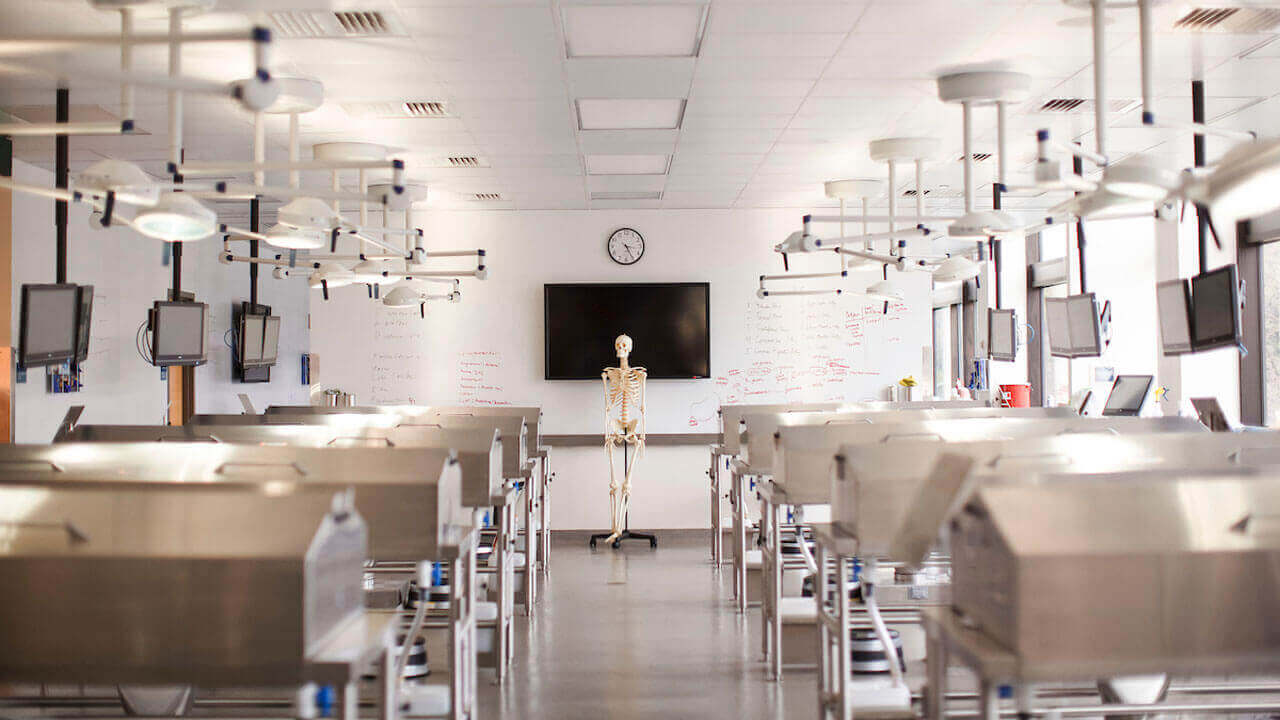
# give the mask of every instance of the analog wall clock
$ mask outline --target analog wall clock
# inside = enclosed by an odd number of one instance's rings
[[[645,244],[644,239],[638,231],[630,228],[620,228],[612,233],[607,242],[607,249],[610,256],[614,261],[622,265],[632,265],[639,261],[644,254]]]

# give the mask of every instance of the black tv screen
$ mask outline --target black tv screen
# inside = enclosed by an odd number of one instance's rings
[[[628,363],[646,368],[650,379],[705,379],[710,373],[709,283],[648,283],[640,284],[544,284],[545,342],[545,378],[549,380],[599,380],[603,368],[619,365],[613,343],[618,335],[625,334],[633,338],[634,348]]]

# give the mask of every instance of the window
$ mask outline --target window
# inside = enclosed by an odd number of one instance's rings
[[[1051,356],[1047,333],[1042,330],[1039,340],[1041,344],[1043,361],[1043,402],[1046,407],[1069,404],[1071,396],[1071,361],[1066,358]],[[1062,298],[1067,296],[1067,284],[1060,284],[1044,288],[1041,294],[1042,298]],[[1045,317],[1042,309],[1041,317]]]
[[[1260,263],[1262,310],[1263,409],[1266,425],[1270,427],[1280,426],[1280,243],[1270,243],[1260,248],[1261,259]]]
[[[934,379],[933,396],[940,399],[948,397],[948,390],[954,380],[953,375],[954,360],[951,327],[951,314],[949,305],[933,309],[933,341]]]

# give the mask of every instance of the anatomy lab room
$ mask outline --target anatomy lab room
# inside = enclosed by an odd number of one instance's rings
[[[0,556],[0,720],[1280,720],[1280,0],[564,0],[0,0],[0,315]]]

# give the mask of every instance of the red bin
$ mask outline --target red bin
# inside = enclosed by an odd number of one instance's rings
[[[999,386],[1001,407],[1021,408],[1030,407],[1030,384],[1004,384]]]

